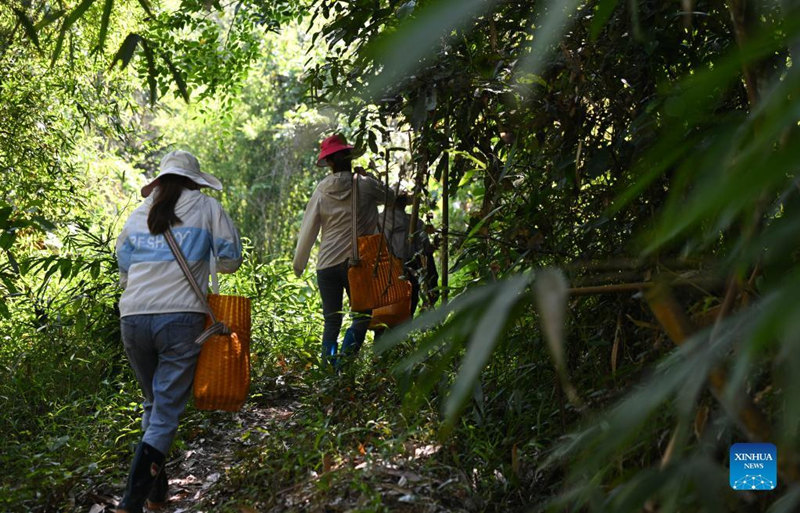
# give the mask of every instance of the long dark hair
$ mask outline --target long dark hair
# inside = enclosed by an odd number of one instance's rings
[[[156,190],[156,194],[148,215],[148,227],[151,234],[156,235],[163,233],[174,224],[182,222],[181,220],[175,213],[175,207],[183,189],[197,189],[198,185],[189,178],[180,175],[168,174],[160,177],[158,180],[159,185]]]

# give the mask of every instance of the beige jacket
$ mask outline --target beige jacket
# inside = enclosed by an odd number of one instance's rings
[[[340,264],[351,257],[351,209],[352,174],[348,172],[331,173],[318,184],[306,208],[293,261],[294,274],[299,277],[307,265],[311,250],[321,230],[321,240],[316,269],[323,269]],[[378,210],[376,206],[387,201],[391,205],[394,200],[394,192],[372,177],[359,175],[358,236],[377,233]]]

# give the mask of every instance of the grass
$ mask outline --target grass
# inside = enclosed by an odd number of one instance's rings
[[[664,352],[653,345],[651,336],[630,337],[623,348],[615,374],[608,367],[608,333],[579,333],[566,355],[574,383],[588,408],[580,412],[561,397],[553,369],[533,319],[524,316],[501,340],[460,419],[446,438],[440,430],[442,401],[457,369],[460,353],[447,365],[436,367],[436,351],[401,375],[393,367],[416,349],[412,338],[378,358],[368,342],[357,360],[348,364],[339,376],[319,368],[319,315],[319,299],[309,280],[293,281],[285,261],[250,265],[223,286],[253,297],[252,388],[247,407],[241,414],[199,412],[190,407],[182,421],[172,457],[202,445],[224,463],[220,478],[194,507],[221,512],[301,510],[332,511],[514,511],[545,503],[566,489],[568,461],[543,466],[553,448],[580,425],[592,424],[592,411],[601,410],[626,391]],[[0,352],[0,433],[5,443],[0,459],[0,510],[14,512],[84,511],[100,497],[119,495],[133,448],[139,438],[140,393],[123,355],[113,311],[106,298],[48,313],[59,323],[38,324],[35,310],[17,310],[14,323],[0,325],[7,335]],[[658,462],[675,421],[667,413],[651,420],[639,446],[629,447],[619,458],[602,464],[609,483],[622,483],[639,469]],[[77,311],[95,322],[87,328],[70,321]],[[413,380],[422,375],[433,384],[422,394]],[[425,374],[429,368],[443,368],[438,375]]]

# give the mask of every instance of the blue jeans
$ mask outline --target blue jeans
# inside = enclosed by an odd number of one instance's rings
[[[317,280],[322,300],[324,321],[324,327],[322,340],[324,352],[331,344],[334,352],[343,320],[342,310],[344,293],[350,294],[348,276],[348,262],[346,261],[340,264],[326,268],[317,270]],[[354,315],[349,330],[350,334],[345,336],[343,343],[343,352],[348,351],[357,353],[364,341],[370,321],[371,309]]]
[[[190,396],[197,359],[202,347],[193,342],[203,329],[205,321],[205,313],[170,313],[126,316],[121,319],[122,342],[131,365],[144,394],[142,425],[144,435],[142,440],[166,455],[177,432],[179,418],[184,410]]]

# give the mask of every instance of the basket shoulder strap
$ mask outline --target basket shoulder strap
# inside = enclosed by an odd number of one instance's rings
[[[351,235],[352,239],[351,243],[352,247],[352,257],[351,266],[359,264],[358,235],[357,229],[358,219],[358,173],[354,171],[352,179],[351,204]]]
[[[203,305],[213,324],[217,323],[216,318],[208,302],[206,297],[202,292],[197,282],[192,274],[184,255],[180,247],[177,243],[170,227],[163,234],[170,248],[186,278],[194,292]]]
[[[201,345],[211,336],[217,334],[230,334],[231,330],[223,323],[218,321],[211,308],[206,297],[202,292],[190,269],[183,253],[176,241],[170,227],[164,232],[164,236],[175,258],[193,290],[204,307],[211,320],[211,325],[196,338],[195,343]]]

